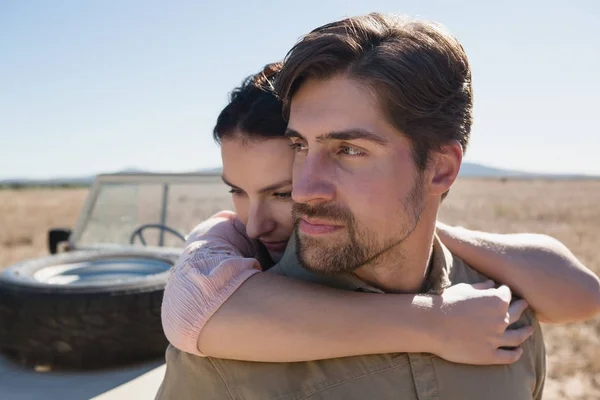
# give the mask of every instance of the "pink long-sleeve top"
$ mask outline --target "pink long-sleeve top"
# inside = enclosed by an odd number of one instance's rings
[[[197,355],[203,355],[198,349],[197,344],[199,335],[209,318],[214,314],[242,283],[254,274],[263,271],[256,257],[257,249],[245,235],[245,228],[232,211],[221,211],[194,228],[188,237],[182,254],[172,270],[164,292],[161,314],[164,333],[171,344],[182,351]]]

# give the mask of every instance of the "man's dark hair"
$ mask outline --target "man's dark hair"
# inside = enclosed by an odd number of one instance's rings
[[[265,66],[262,71],[245,79],[241,86],[235,88],[230,94],[228,105],[221,111],[213,131],[213,139],[220,144],[224,139],[236,137],[245,140],[266,139],[274,137],[284,137],[285,129],[287,124],[282,115],[282,105],[274,91],[273,83],[277,74],[281,68],[282,63],[272,63]]]
[[[304,36],[288,53],[275,84],[277,91],[283,102],[284,118],[289,118],[289,105],[294,94],[305,79],[326,79],[340,74],[363,84],[374,93],[384,114],[395,127],[406,135],[413,144],[415,165],[421,170],[426,168],[430,152],[456,139],[465,150],[468,142],[472,121],[472,103],[471,74],[467,56],[456,38],[438,24],[389,15],[373,13],[365,16],[349,18],[324,25]]]

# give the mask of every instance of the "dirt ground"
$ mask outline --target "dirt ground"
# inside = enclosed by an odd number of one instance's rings
[[[541,181],[461,180],[455,185],[445,203],[441,215],[442,221],[475,229],[497,232],[537,232],[549,234],[562,241],[591,269],[600,274],[600,254],[597,250],[600,234],[600,181]],[[12,190],[0,190],[0,268],[28,258],[47,254],[47,230],[52,227],[73,227],[87,195],[87,189],[34,189]],[[548,354],[548,374],[544,400],[600,399],[600,317],[584,323],[565,325],[544,325],[544,331]],[[224,204],[228,204],[227,194],[223,193]]]

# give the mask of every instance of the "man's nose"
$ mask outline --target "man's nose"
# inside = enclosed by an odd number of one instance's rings
[[[298,203],[317,204],[328,202],[334,199],[335,195],[335,186],[333,183],[333,167],[326,156],[318,154],[309,154],[301,160],[296,160],[294,164],[293,186],[292,197],[294,201]]]
[[[275,225],[268,212],[265,208],[265,205],[260,202],[251,205],[249,209],[248,218],[246,226],[246,232],[248,236],[253,239],[257,239],[264,236],[269,233],[274,229]]]

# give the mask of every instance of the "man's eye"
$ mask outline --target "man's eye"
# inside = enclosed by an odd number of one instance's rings
[[[301,143],[295,142],[297,143],[291,143],[290,146],[296,152],[306,151],[307,150],[307,146],[306,146]]]
[[[348,146],[342,146],[340,149],[340,153],[344,155],[355,156],[361,156],[366,154],[362,151],[354,147]]]
[[[272,195],[280,199],[287,199],[291,198],[291,192],[276,192]]]

